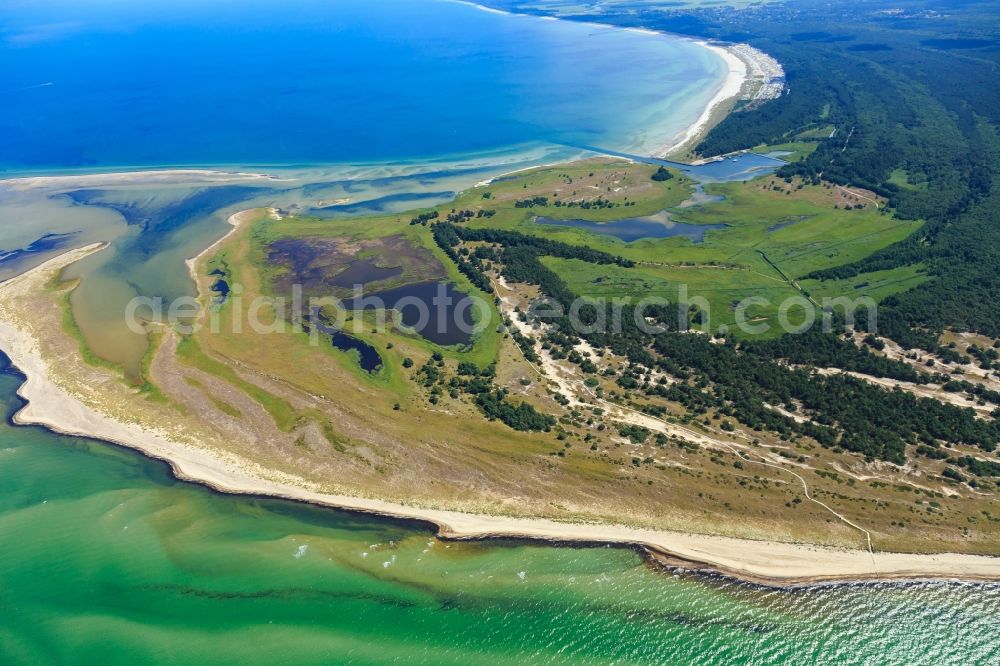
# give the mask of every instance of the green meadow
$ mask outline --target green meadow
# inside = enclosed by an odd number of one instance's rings
[[[879,300],[911,288],[927,278],[917,266],[840,281],[802,281],[803,277],[817,270],[852,263],[911,235],[922,223],[899,220],[874,203],[870,193],[847,191],[825,183],[814,185],[797,180],[790,183],[768,176],[749,181],[706,185],[705,192],[723,199],[688,207],[682,205],[691,195],[694,183],[680,175],[662,184],[650,180],[653,167],[615,162],[581,164],[534,171],[462,193],[453,204],[440,212],[487,207],[497,211],[491,218],[472,218],[468,225],[509,229],[610,252],[637,261],[635,268],[592,265],[577,259],[543,259],[580,297],[637,299],[652,297],[675,301],[684,289],[689,298],[703,298],[711,307],[711,324],[730,326],[735,322],[735,303],[750,297],[769,301],[747,307],[746,318],[773,322],[781,302],[789,297],[831,298],[868,296]],[[683,237],[649,238],[626,242],[607,234],[577,228],[537,224],[534,218],[578,219],[613,224],[616,219],[647,216],[667,209],[673,222],[698,225],[726,225],[706,232],[702,243]],[[591,209],[564,205],[567,200],[608,200],[613,206]],[[548,204],[517,209],[515,202],[545,195]]]

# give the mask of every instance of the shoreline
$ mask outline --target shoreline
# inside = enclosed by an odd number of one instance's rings
[[[748,67],[746,62],[727,47],[702,40],[691,40],[696,44],[713,52],[727,65],[728,71],[717,93],[712,97],[699,117],[682,133],[674,137],[671,143],[655,151],[652,156],[659,158],[667,158],[672,155],[682,154],[687,149],[693,148],[709,131],[726,117],[740,96],[742,90],[748,79]]]
[[[869,581],[947,579],[974,581],[1000,581],[1000,557],[952,553],[918,554],[876,552],[874,568],[868,551],[657,530],[610,523],[562,522],[554,519],[480,514],[397,503],[379,499],[325,493],[287,474],[279,478],[251,461],[231,455],[221,455],[171,439],[170,434],[119,421],[90,408],[53,380],[37,339],[6,319],[0,321],[0,347],[25,379],[16,392],[25,403],[12,417],[14,424],[43,426],[59,434],[102,440],[167,463],[178,480],[200,484],[220,493],[275,498],[392,519],[414,521],[435,526],[438,538],[460,540],[510,539],[562,545],[612,546],[634,548],[644,553],[651,564],[669,569],[702,570],[752,583],[777,587]],[[18,289],[35,290],[58,270],[105,247],[99,243],[64,253],[0,285],[0,306]],[[231,217],[234,230],[251,215],[246,210]]]
[[[683,153],[685,149],[689,149],[725,118],[739,99],[743,90],[749,79],[751,64],[735,51],[734,46],[674,33],[642,27],[623,27],[595,21],[583,21],[589,25],[600,28],[618,30],[640,34],[671,37],[684,40],[711,51],[725,63],[728,69],[718,91],[709,101],[697,119],[684,130],[675,134],[668,144],[650,150],[650,158],[666,159]],[[529,17],[555,21],[568,20],[557,16],[513,12],[483,5],[475,0],[444,0],[469,6],[479,10],[500,15]]]
[[[180,180],[209,184],[246,181],[286,182],[291,179],[264,171],[269,168],[280,172],[287,169],[316,170],[340,167],[376,167],[390,164],[411,165],[415,163],[408,158],[400,158],[386,162],[350,164],[334,163],[325,164],[236,166],[232,165],[151,166],[116,166],[74,169],[49,169],[33,175],[15,171],[8,176],[0,170],[0,184],[17,189],[27,189],[43,187],[61,187],[116,186],[142,184],[169,184]],[[725,63],[728,69],[716,93],[708,102],[696,120],[673,136],[666,145],[646,146],[639,151],[651,158],[681,161],[680,157],[728,115],[749,80],[750,64],[733,49],[735,45],[718,43],[685,35],[644,28],[630,28],[595,22],[586,23],[600,28],[680,39],[711,51]],[[442,0],[501,15],[562,21],[566,19],[500,10],[469,0]],[[541,163],[495,174],[476,183],[486,184],[500,178],[523,171],[560,163]],[[581,155],[589,153],[612,155],[614,150],[604,154],[601,149],[583,149]],[[460,157],[452,155],[425,159],[422,163]]]

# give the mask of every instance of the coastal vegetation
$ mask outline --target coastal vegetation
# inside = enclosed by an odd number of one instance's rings
[[[633,323],[638,319],[630,312],[619,316],[626,327],[611,334],[604,330],[579,333],[599,320],[612,321],[613,313],[601,316],[597,309],[608,306],[595,304],[580,309],[581,328],[565,314],[548,322],[563,334],[562,346],[568,355],[577,344],[577,335],[596,348],[606,348],[628,359],[634,366],[659,368],[674,377],[687,377],[714,391],[688,393],[682,402],[689,410],[704,412],[714,407],[756,430],[766,429],[783,434],[795,432],[810,436],[824,446],[840,448],[903,465],[907,443],[916,441],[974,444],[987,451],[995,450],[1000,433],[994,424],[979,421],[969,412],[929,399],[918,400],[905,393],[888,392],[856,379],[840,376],[818,376],[802,371],[789,370],[769,360],[825,361],[829,366],[852,370],[874,370],[876,376],[892,375],[914,381],[920,377],[909,365],[877,358],[830,334],[805,337],[788,336],[795,343],[751,346],[754,353],[739,353],[736,347],[679,332],[645,333]],[[438,225],[436,237],[454,245],[460,242],[485,242],[503,247],[501,253],[488,255],[502,265],[500,272],[508,282],[537,284],[543,294],[561,304],[563,313],[569,313],[577,297],[557,274],[543,265],[537,257],[542,254],[594,264],[615,264],[630,269],[632,263],[586,248],[527,241],[523,234]],[[815,415],[814,419],[801,424],[766,407],[767,402],[788,404],[794,401]],[[641,386],[651,394],[678,397],[660,385],[650,386],[648,380]],[[619,382],[624,388],[638,389],[640,381]],[[817,337],[828,352],[821,355]]]
[[[479,478],[482,493],[521,497],[509,511],[565,515],[544,507],[556,498],[575,498],[591,517],[605,515],[579,493],[595,487],[632,507],[637,525],[689,525],[727,534],[806,534],[814,542],[856,544],[857,532],[847,524],[830,526],[818,505],[805,506],[781,470],[808,472],[809,490],[874,531],[878,545],[919,550],[931,542],[893,526],[914,520],[913,506],[888,493],[915,493],[948,508],[946,514],[919,514],[926,533],[961,550],[980,550],[981,540],[954,530],[954,518],[975,513],[978,503],[959,488],[994,494],[995,422],[932,393],[952,379],[922,365],[887,357],[879,338],[865,345],[837,332],[809,331],[799,336],[719,330],[735,321],[733,302],[750,294],[807,298],[814,282],[833,295],[873,294],[884,299],[927,277],[920,272],[872,283],[804,281],[817,267],[846,265],[919,230],[922,224],[883,213],[883,196],[777,175],[704,187],[708,200],[690,204],[697,183],[674,170],[670,179],[653,179],[660,167],[613,160],[593,160],[528,171],[461,192],[452,203],[407,213],[332,219],[261,213],[241,219],[235,231],[196,264],[201,292],[217,325],[157,340],[147,379],[163,394],[163,409],[174,409],[225,450],[247,437],[269,444],[253,456],[339,493],[377,492],[404,501],[412,497],[467,510],[476,505],[453,500],[460,479]],[[360,357],[326,342],[327,328],[299,327],[271,301],[256,315],[267,330],[254,330],[241,306],[255,297],[291,300],[295,284],[308,296],[352,296],[354,282],[374,294],[438,282],[488,304],[477,333],[464,344],[439,345],[389,312],[348,309],[337,326],[378,353],[380,365],[365,370]],[[683,236],[625,241],[600,231],[623,216],[665,213],[670,220],[712,228],[699,243]],[[623,331],[580,333],[563,317],[538,317],[536,305],[547,302],[570,306],[581,295],[583,323],[593,322],[615,297],[625,313]],[[647,312],[660,328],[652,334],[633,325],[633,308],[653,294],[661,301]],[[949,394],[953,400],[990,400],[993,390],[972,382]],[[592,221],[593,229],[538,224],[542,215]],[[777,323],[775,305],[748,312],[755,323]],[[701,302],[678,318],[681,286]],[[674,517],[664,524],[654,508],[669,495]],[[875,379],[916,387],[930,394],[878,386]],[[970,351],[991,362],[985,341]],[[751,516],[735,533],[731,516]],[[220,296],[217,281],[240,286]],[[675,499],[685,487],[697,501]]]

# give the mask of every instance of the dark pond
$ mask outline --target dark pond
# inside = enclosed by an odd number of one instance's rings
[[[332,345],[339,350],[345,352],[358,351],[358,363],[362,369],[370,373],[377,371],[382,365],[382,360],[375,348],[361,340],[345,333],[341,330],[327,324],[317,312],[308,318],[307,325],[313,325],[320,332],[330,337]]]
[[[672,221],[667,210],[651,216],[627,218],[611,222],[595,222],[577,219],[564,220],[546,217],[536,217],[535,222],[539,224],[570,227],[582,229],[595,233],[614,236],[626,242],[647,238],[685,237],[696,243],[702,243],[705,235],[708,231],[724,228],[725,224],[696,225]]]
[[[371,257],[353,261],[346,269],[329,280],[329,284],[337,287],[352,288],[356,286],[388,279],[402,275],[403,271],[402,267],[379,267]]]
[[[230,291],[230,287],[227,281],[220,278],[215,281],[211,286],[211,290],[215,293],[219,303],[223,303],[228,297]]]
[[[476,299],[460,291],[449,283],[431,281],[406,285],[346,300],[343,307],[350,310],[373,310],[382,309],[399,311],[402,324],[413,330],[428,341],[444,346],[470,343],[473,335],[475,323],[472,313]]]
[[[210,285],[210,289],[216,296],[216,304],[221,304],[225,302],[230,292],[229,277],[225,271],[219,268],[215,268],[208,273],[208,275],[217,279]]]
[[[810,216],[806,215],[799,215],[782,220],[766,228],[768,232],[774,232],[790,226],[799,222],[809,219]]]

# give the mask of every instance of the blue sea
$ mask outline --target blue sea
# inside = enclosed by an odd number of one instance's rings
[[[7,0],[0,7],[0,95],[0,171],[36,173],[75,168],[101,169],[190,165],[298,165],[370,163],[489,153],[534,145],[583,146],[648,153],[666,145],[698,117],[726,74],[724,62],[708,50],[678,37],[499,13],[448,0],[320,0],[172,1],[58,0],[43,3]]]

